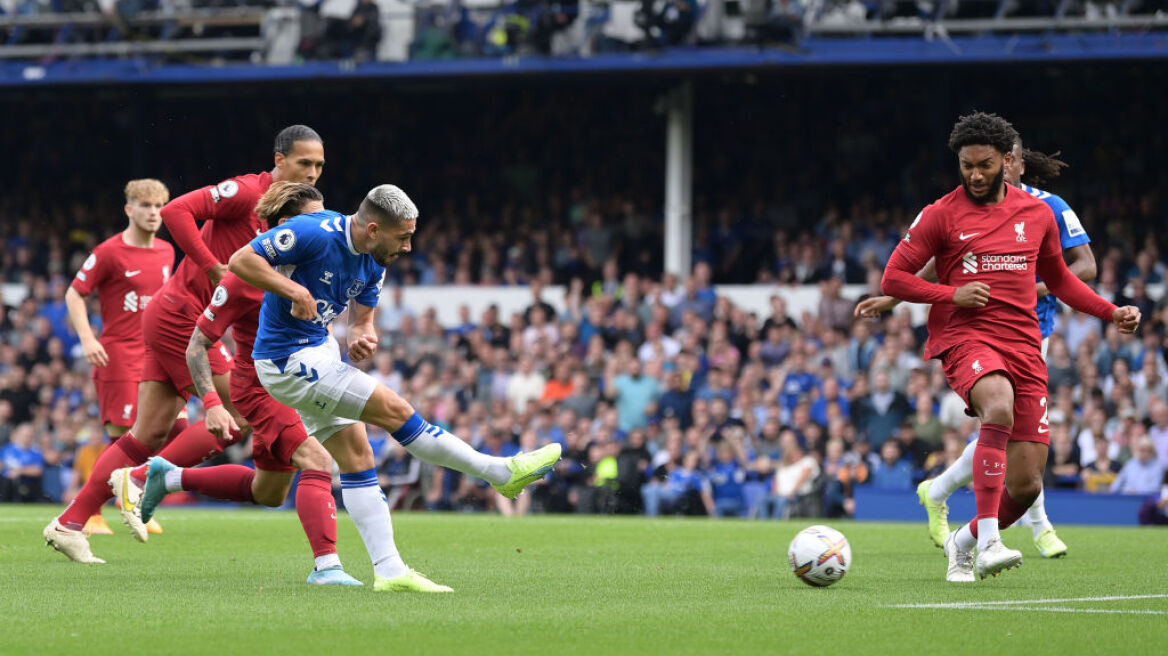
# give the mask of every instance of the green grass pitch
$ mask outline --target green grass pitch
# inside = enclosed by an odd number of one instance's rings
[[[991,580],[962,585],[944,582],[945,561],[920,524],[829,522],[850,540],[854,561],[849,575],[830,589],[813,589],[793,578],[786,561],[786,544],[809,520],[792,522],[539,516],[514,519],[479,515],[395,513],[396,540],[408,564],[457,590],[449,595],[406,595],[305,585],[312,558],[294,513],[253,510],[161,510],[165,533],[143,545],[133,542],[110,507],[104,513],[118,535],[91,537],[94,553],[110,562],[103,566],[74,565],[44,545],[39,533],[58,508],[0,506],[0,654],[476,654],[994,654],[1164,653],[1168,640],[1168,530],[1059,526],[1071,552],[1065,560],[1045,561],[1036,554],[1026,529],[1011,529],[1004,539],[1024,552],[1024,566]],[[340,515],[340,553],[349,573],[371,584],[372,569],[352,522]],[[905,608],[897,604],[937,604],[949,607]]]

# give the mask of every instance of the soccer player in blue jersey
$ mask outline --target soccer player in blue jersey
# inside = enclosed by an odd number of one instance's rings
[[[342,311],[348,310],[348,356],[355,362],[373,357],[378,346],[374,317],[386,265],[410,252],[418,214],[416,206],[400,188],[383,184],[370,191],[352,216],[326,210],[296,217],[256,237],[233,255],[228,266],[239,278],[265,291],[253,356],[259,381],[275,399],[297,410],[309,434],[325,444],[341,469],[343,500],[366,545],[374,565],[374,589],[431,592],[451,591],[406,567],[395,546],[387,502],[378,485],[373,454],[365,432],[366,422],[387,430],[411,454],[423,460],[485,479],[507,498],[515,498],[525,486],[542,478],[560,457],[560,446],[554,443],[532,452],[501,459],[480,453],[463,440],[424,420],[403,398],[362,371],[342,361],[339,346],[327,328]]]
[[[1023,148],[1020,139],[1013,146],[1013,162],[1004,164],[1004,175],[1006,182],[1022,189],[1050,206],[1056,218],[1061,244],[1068,267],[1074,275],[1086,283],[1096,277],[1096,261],[1089,245],[1090,240],[1077,216],[1065,201],[1058,196],[1022,183],[1023,175],[1035,182],[1056,178],[1067,164],[1051,156]],[[936,546],[941,547],[949,533],[946,500],[957,489],[968,484],[972,478],[972,466],[976,441],[971,441],[957,461],[936,478],[923,481],[918,487],[918,499],[928,512],[929,534]],[[1044,496],[1041,492],[1025,516],[1033,531],[1035,546],[1043,557],[1054,558],[1066,555],[1067,547],[1058,537],[1045,512]],[[1053,332],[1058,301],[1039,279],[1036,284],[1038,297],[1037,311],[1042,339],[1042,356],[1046,357],[1050,336]],[[854,311],[857,316],[872,317],[895,306],[898,302],[886,296],[877,296],[861,302]],[[936,275],[931,261],[919,275],[927,280],[935,280]]]

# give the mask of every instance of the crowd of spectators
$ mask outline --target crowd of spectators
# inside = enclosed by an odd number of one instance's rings
[[[420,465],[380,434],[383,482],[396,502],[409,507],[773,515],[851,514],[857,485],[903,490],[952,461],[976,428],[932,361],[921,361],[924,328],[902,311],[878,321],[854,321],[842,283],[874,286],[891,250],[921,206],[957,184],[944,137],[958,111],[923,88],[976,83],[979,73],[958,71],[924,82],[878,71],[860,81],[814,75],[781,83],[699,87],[694,142],[694,269],[685,281],[663,269],[660,142],[661,122],[651,109],[657,83],[550,91],[516,89],[374,94],[351,114],[322,114],[310,122],[325,138],[329,164],[320,185],[330,207],[348,211],[370,183],[393,180],[408,190],[423,210],[413,256],[392,266],[380,315],[384,348],[372,365],[374,374],[415,403],[424,415],[484,449],[503,454],[551,439],[564,441],[567,458],[538,492],[509,505],[475,482]],[[22,153],[0,201],[0,289],[5,295],[0,330],[0,442],[4,450],[3,493],[10,498],[67,500],[83,466],[104,442],[88,372],[64,315],[63,290],[93,245],[124,225],[118,193],[129,177],[157,175],[177,194],[231,174],[266,169],[270,134],[303,118],[296,106],[339,89],[322,84],[319,88],[277,85],[190,97],[146,91],[61,103],[73,91],[0,99],[28,120],[0,126],[8,142],[41,144]],[[1122,337],[1088,316],[1063,314],[1050,348],[1051,487],[1149,493],[1157,469],[1168,463],[1164,346],[1163,174],[1156,163],[1166,137],[1140,128],[1156,121],[1155,86],[1139,82],[1162,74],[1146,68],[1106,67],[1087,77],[1056,76],[1043,85],[1012,85],[1024,73],[1006,68],[982,95],[1021,128],[1030,146],[1053,151],[1065,122],[1026,108],[1090,83],[1109,101],[1084,97],[1076,128],[1108,136],[1096,143],[1064,142],[1071,167],[1049,188],[1064,195],[1079,214],[1098,260],[1100,294],[1142,307],[1145,325],[1137,337]],[[464,312],[454,325],[440,325],[432,308],[395,303],[395,286],[455,283],[528,287],[533,307],[518,317]],[[727,283],[818,286],[824,299],[815,311],[788,316],[780,294],[770,311],[757,316],[716,292]],[[548,283],[565,286],[564,299],[549,299]],[[862,106],[879,131],[847,110]],[[941,128],[921,133],[922,117],[933,117]]]
[[[552,441],[563,444],[566,456],[549,477],[516,502],[505,500],[480,481],[418,463],[384,434],[374,434],[381,478],[390,498],[403,507],[454,510],[705,514],[715,517],[851,516],[857,486],[906,491],[952,462],[978,430],[934,361],[921,361],[923,328],[912,324],[907,308],[876,322],[851,318],[851,302],[837,296],[847,270],[841,266],[819,283],[823,296],[818,311],[790,317],[781,295],[772,296],[769,315],[750,314],[716,293],[710,264],[699,261],[685,283],[619,271],[611,259],[595,279],[572,276],[559,314],[547,303],[540,280],[532,281],[530,307],[505,318],[493,306],[476,319],[464,308],[456,325],[439,325],[434,308],[402,305],[399,288],[389,288],[380,318],[383,348],[370,365],[371,374],[412,401],[423,415],[488,453],[504,456]],[[84,250],[69,251],[52,238],[42,243],[32,225],[22,223],[6,238],[0,276],[28,284],[29,296],[5,312],[0,350],[0,414],[4,499],[68,501],[92,450],[104,442],[92,386],[64,310],[63,291]],[[1050,347],[1051,448],[1046,487],[1149,495],[1158,493],[1168,464],[1168,372],[1163,349],[1168,304],[1141,297],[1146,322],[1140,335],[1127,338],[1094,318],[1063,313]],[[1119,252],[1101,256],[1099,290],[1122,304],[1124,284],[1163,274],[1160,251],[1150,242],[1126,260]]]

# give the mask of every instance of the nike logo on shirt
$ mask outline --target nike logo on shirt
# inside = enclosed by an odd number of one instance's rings
[[[959,233],[959,240],[965,241],[979,234],[981,233],[972,233],[967,235],[963,233]]]
[[[126,271],[124,276],[128,278],[133,277],[139,275],[141,272],[141,270],[136,270],[134,271]]]

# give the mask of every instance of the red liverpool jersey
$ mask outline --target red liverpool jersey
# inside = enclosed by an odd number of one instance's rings
[[[996,204],[980,205],[970,201],[961,186],[924,209],[893,253],[887,268],[915,274],[930,258],[935,256],[938,283],[929,298],[907,299],[935,303],[929,314],[929,336],[925,351],[926,357],[935,357],[955,345],[970,341],[984,342],[1008,351],[1024,348],[1040,349],[1041,338],[1034,308],[1036,301],[1035,276],[1038,258],[1062,256],[1057,225],[1049,206],[1017,188],[1007,185],[1004,199]],[[951,303],[955,289],[971,282],[982,282],[990,286],[990,300],[984,308],[960,308]]]
[[[215,290],[209,303],[196,322],[198,329],[213,342],[219,340],[229,327],[233,327],[232,333],[236,346],[234,361],[234,369],[253,369],[252,351],[258,327],[259,314],[264,292],[243,281],[232,273],[228,273]]]
[[[142,359],[144,351],[140,314],[170,276],[174,260],[174,250],[170,243],[161,239],[154,239],[152,248],[138,247],[127,244],[120,233],[99,244],[92,252],[76,275],[71,286],[84,297],[97,289],[103,328],[99,340],[109,356],[108,366],[95,368],[95,376],[102,380],[113,381],[138,381],[141,376]]]
[[[233,253],[268,228],[254,213],[256,202],[271,185],[272,179],[270,172],[235,177],[214,185],[189,192],[173,200],[162,209],[161,215],[171,234],[186,256],[176,270],[171,283],[161,291],[190,313],[191,321],[206,306],[212,296],[212,284],[205,273],[217,263],[226,264]],[[197,230],[195,221],[206,221],[201,230]]]

